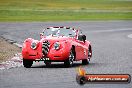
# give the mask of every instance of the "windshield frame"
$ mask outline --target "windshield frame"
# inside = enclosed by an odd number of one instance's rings
[[[78,34],[76,34],[76,30],[75,30],[72,28],[66,29],[68,28],[48,28],[43,30],[43,35],[46,36],[63,36],[70,37],[74,37]]]

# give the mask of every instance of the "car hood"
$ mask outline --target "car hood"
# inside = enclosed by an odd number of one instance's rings
[[[74,39],[75,38],[70,37],[60,36],[45,36],[47,37],[43,37],[41,40],[41,42],[43,42],[47,40],[49,41],[50,45],[54,44],[55,42],[59,42],[70,41]]]

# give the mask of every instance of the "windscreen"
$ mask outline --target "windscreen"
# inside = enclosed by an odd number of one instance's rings
[[[43,32],[45,37],[46,36],[61,36],[74,37],[76,34],[75,30],[62,28],[51,28],[49,29],[45,29]]]

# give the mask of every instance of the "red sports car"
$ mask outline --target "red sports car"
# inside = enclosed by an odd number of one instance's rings
[[[29,38],[24,41],[22,50],[23,62],[24,67],[29,68],[32,66],[34,60],[35,61],[44,61],[44,62],[46,65],[47,66],[51,65],[51,62],[64,62],[64,65],[67,67],[71,67],[73,65],[73,61],[77,61],[82,60],[82,64],[88,64],[92,55],[92,48],[90,42],[86,40],[86,36],[82,34],[83,33],[78,30],[73,29],[75,28],[65,27],[50,27],[46,29],[41,33],[40,34],[40,40],[35,40],[31,38]]]

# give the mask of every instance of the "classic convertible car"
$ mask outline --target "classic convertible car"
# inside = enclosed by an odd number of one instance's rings
[[[26,39],[23,44],[22,52],[23,62],[24,67],[29,68],[32,66],[34,60],[35,61],[44,61],[44,62],[46,65],[47,66],[51,65],[51,62],[64,62],[64,64],[66,67],[70,67],[72,66],[74,61],[78,61],[82,60],[82,64],[86,64],[85,65],[89,63],[90,59],[92,56],[92,49],[91,44],[90,42],[86,40],[86,36],[82,34],[83,33],[78,30],[73,29],[75,28],[65,27],[48,27],[50,28],[46,28],[41,34],[40,32],[40,40],[35,40],[31,38]]]

